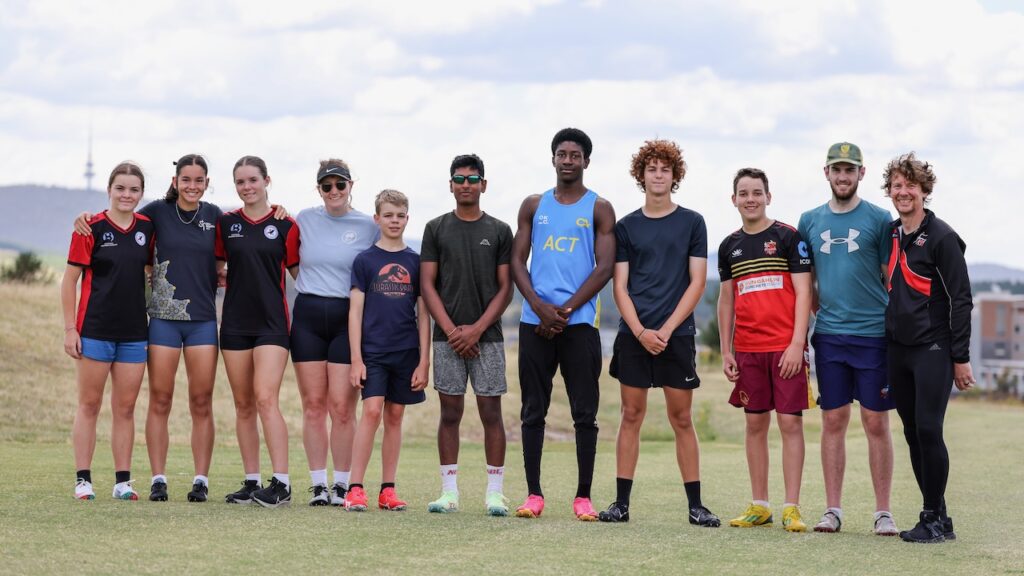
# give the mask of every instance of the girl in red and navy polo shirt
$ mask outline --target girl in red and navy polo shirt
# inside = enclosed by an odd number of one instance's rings
[[[64,350],[77,361],[78,404],[72,434],[77,477],[75,496],[80,499],[95,498],[91,480],[91,463],[96,443],[96,425],[108,374],[112,381],[112,426],[111,439],[115,470],[114,499],[137,500],[138,496],[131,485],[130,472],[134,434],[134,410],[145,368],[147,341],[146,290],[146,269],[151,263],[155,227],[148,218],[134,212],[144,192],[144,175],[137,165],[125,161],[113,169],[108,182],[109,209],[90,218],[91,236],[73,235],[61,288],[61,298],[65,327]],[[75,291],[81,278],[80,299]]]

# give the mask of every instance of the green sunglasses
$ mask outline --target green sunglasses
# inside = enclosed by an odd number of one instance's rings
[[[471,184],[476,184],[480,183],[484,179],[478,175],[462,176],[464,175],[455,175],[450,178],[452,182],[459,185],[463,184],[468,181]]]

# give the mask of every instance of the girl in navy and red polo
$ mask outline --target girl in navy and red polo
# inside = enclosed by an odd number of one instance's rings
[[[130,472],[134,434],[134,410],[145,367],[147,340],[145,274],[152,257],[154,227],[151,220],[133,211],[143,195],[144,177],[138,165],[125,162],[114,168],[108,182],[109,209],[90,218],[91,236],[73,235],[61,288],[61,297],[65,328],[64,350],[77,361],[78,406],[74,420],[72,436],[77,474],[75,497],[81,499],[95,498],[91,480],[91,462],[95,448],[97,419],[108,374],[112,379],[112,424],[111,439],[115,470],[114,499],[137,500],[138,496],[131,485]],[[81,297],[77,298],[76,289],[81,278]]]
[[[264,160],[246,155],[235,164],[233,174],[236,191],[244,204],[243,208],[224,214],[217,223],[215,250],[219,269],[227,268],[227,282],[221,322],[221,348],[236,407],[236,430],[246,476],[242,488],[226,497],[226,502],[244,504],[255,502],[268,507],[290,503],[291,495],[288,473],[288,432],[277,401],[288,353],[289,339],[289,321],[285,287],[286,271],[296,276],[299,259],[299,228],[291,217],[277,219],[267,197],[267,186],[271,183]],[[262,424],[273,471],[269,486],[262,488],[259,483],[259,433],[257,427],[257,413]]]

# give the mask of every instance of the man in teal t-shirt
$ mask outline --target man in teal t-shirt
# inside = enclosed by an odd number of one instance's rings
[[[876,500],[874,532],[880,535],[895,535],[897,531],[889,506],[893,465],[893,453],[888,413],[894,406],[888,387],[884,319],[887,297],[883,279],[890,248],[888,211],[861,199],[857,192],[859,182],[865,175],[860,148],[846,141],[830,146],[823,171],[833,194],[828,202],[803,214],[798,225],[799,233],[811,246],[814,265],[816,322],[812,340],[822,413],[821,451],[827,508],[821,520],[814,528],[817,532],[838,532],[842,525],[841,495],[845,461],[845,437],[854,398],[860,403],[861,420],[868,440],[869,460]]]

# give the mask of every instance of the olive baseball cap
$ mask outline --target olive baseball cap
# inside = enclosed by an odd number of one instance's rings
[[[863,166],[863,159],[861,151],[857,145],[847,142],[841,142],[832,145],[828,150],[826,162],[826,166],[838,163],[847,163],[859,166]]]

